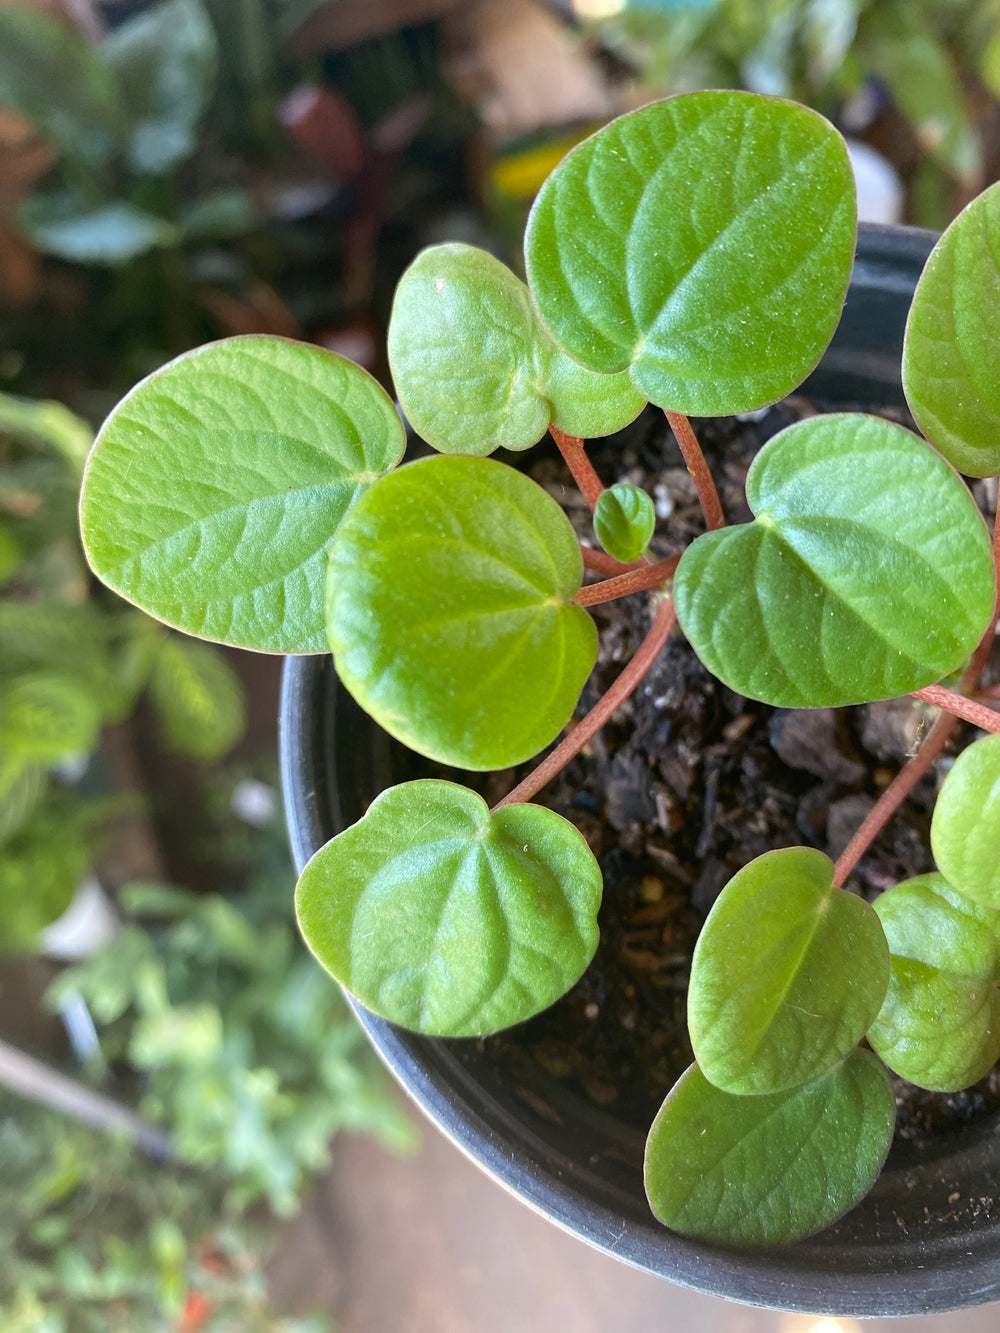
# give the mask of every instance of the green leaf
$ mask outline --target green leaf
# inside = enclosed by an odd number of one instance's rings
[[[200,0],[163,0],[112,30],[102,46],[103,57],[120,82],[131,123],[127,152],[130,164],[136,172],[160,175],[170,171],[191,155],[197,146],[196,129],[214,85],[217,55],[215,34]]]
[[[233,186],[203,193],[180,213],[178,224],[185,240],[197,242],[238,239],[262,224],[262,214],[251,194],[245,189]]]
[[[24,205],[18,215],[18,222],[38,249],[68,261],[116,266],[158,247],[175,245],[180,236],[172,223],[121,200],[91,208],[73,195],[61,194],[51,196],[35,196]]]
[[[488,459],[434,456],[408,464],[373,485],[344,518],[331,550],[327,609],[330,640],[340,678],[361,705],[389,732],[418,752],[461,768],[489,770],[521,762],[547,745],[566,724],[596,659],[596,630],[588,614],[572,603],[584,575],[579,543],[562,509],[541,487],[514,469]]]
[[[557,347],[536,314],[527,287],[491,254],[467,245],[453,243],[425,249],[405,272],[396,291],[388,336],[389,361],[403,412],[419,434],[441,452],[484,456],[499,447],[522,451],[540,440],[552,421],[564,432],[581,437],[602,436],[621,429],[637,416],[644,403],[625,375],[599,375],[578,365]]]
[[[856,1050],[838,1069],[798,1089],[764,1096],[739,1096],[716,1089],[693,1064],[667,1096],[650,1130],[645,1155],[645,1186],[652,1210],[661,1222],[684,1235],[726,1245],[749,1248],[779,1245],[815,1234],[845,1214],[865,1196],[879,1175],[891,1142],[896,1113],[891,1082],[882,1063],[868,1051]]]
[[[333,976],[366,1006],[391,1021],[426,1034],[454,1036],[483,1035],[521,1021],[548,1007],[574,984],[592,958],[599,938],[596,917],[602,890],[599,866],[581,834],[567,820],[538,805],[510,805],[491,813],[480,796],[452,783],[425,779],[391,788],[375,800],[364,817],[317,852],[302,873],[296,895],[299,923],[308,945]]]
[[[881,895],[873,904],[886,933],[891,955],[891,977],[887,997],[867,1036],[874,1050],[897,1074],[920,1087],[945,1093],[966,1088],[985,1075],[1000,1055],[1000,915],[963,897],[938,873],[910,879]]]
[[[166,741],[172,748],[203,762],[211,762],[224,756],[242,737],[246,722],[246,700],[241,680],[219,651],[211,645],[171,635],[162,640],[155,659],[149,683],[151,701],[158,712]]]
[[[755,458],[747,478],[747,497],[757,521],[701,535],[684,553],[673,583],[679,623],[704,665],[733,689],[779,707],[837,706],[893,697],[930,684],[958,668],[976,645],[990,620],[996,590],[988,532],[967,490],[948,463],[912,433],[887,421],[859,414],[834,414],[803,420],[776,435]]]
[[[121,402],[102,427],[87,467],[80,501],[84,546],[95,573],[118,593],[166,623],[201,637],[271,652],[311,653],[325,650],[323,601],[328,547],[340,518],[369,483],[400,459],[406,443],[402,425],[389,397],[367,373],[344,359],[317,348],[277,338],[248,336],[211,344],[180,357],[143,381]]]
[[[1000,185],[994,185],[967,206],[939,239],[919,281],[907,320],[903,359],[903,382],[907,400],[918,426],[957,468],[973,476],[990,476],[1000,471],[1000,387],[996,373],[996,349],[1000,335]]]
[[[596,536],[605,550],[616,559],[628,564],[638,558],[647,547],[654,531],[656,520],[655,508],[651,497],[638,487],[624,483],[618,483],[604,490],[598,500],[594,513],[594,527]]]
[[[0,749],[15,759],[30,763],[54,762],[69,755],[90,753],[96,743],[101,718],[97,701],[90,692],[67,671],[37,670],[0,679]]]
[[[936,802],[931,827],[931,846],[937,866],[948,882],[964,896],[989,908],[1000,909],[1000,736],[988,736],[976,741],[959,755],[944,782]]]
[[[695,947],[688,999],[688,1022],[695,1058],[708,1081],[734,1094],[767,1094],[798,1086],[832,1069],[861,1040],[882,1005],[889,979],[889,958],[885,937],[873,909],[862,899],[833,885],[833,863],[821,852],[806,848],[787,848],[763,854],[741,870],[727,885],[709,914]]]
[[[750,411],[777,400],[801,382],[818,361],[838,322],[851,270],[856,228],[855,182],[843,139],[824,118],[796,104],[746,93],[707,91],[668,99],[623,116],[574,149],[553,172],[537,197],[526,228],[525,251],[529,283],[543,320],[571,357],[596,370],[613,373],[627,368],[642,395],[665,408],[700,416]]]
[[[94,438],[93,432],[88,423],[58,402],[26,399],[0,393],[0,431],[33,445],[51,449],[67,460],[77,474],[81,473]]]
[[[0,754],[0,846],[20,831],[39,805],[47,785],[47,775],[44,767],[17,758],[5,748]]]
[[[31,122],[74,163],[87,170],[100,167],[117,147],[122,119],[120,91],[113,76],[83,38],[71,26],[33,8],[19,5],[4,5],[0,7],[0,104],[17,112]]]

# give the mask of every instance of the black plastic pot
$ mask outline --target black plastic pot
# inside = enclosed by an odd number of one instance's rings
[[[371,1040],[406,1090],[461,1149],[517,1196],[580,1238],[628,1263],[700,1291],[774,1309],[860,1316],[886,1316],[954,1309],[1000,1298],[1000,1122],[985,1120],[924,1150],[897,1143],[872,1194],[838,1225],[809,1240],[766,1253],[742,1254],[687,1241],[656,1224],[643,1194],[641,1163],[646,1124],[617,1102],[613,1111],[598,1107],[528,1061],[516,1074],[481,1043],[420,1038],[357,1010]],[[368,721],[339,684],[329,657],[290,658],[285,667],[281,717],[282,774],[293,853],[300,868],[314,851],[363,812],[365,802],[394,780],[391,741]],[[901,403],[900,352],[909,299],[935,237],[912,229],[863,227],[843,323],[808,388],[816,395],[849,405]]]

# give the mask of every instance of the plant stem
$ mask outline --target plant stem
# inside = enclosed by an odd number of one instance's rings
[[[932,685],[920,690],[912,691],[915,697],[945,710],[949,713],[986,731],[1000,734],[1000,717],[994,709],[970,699],[966,696],[937,685]]]
[[[698,441],[687,417],[664,409],[665,415],[679,446],[689,473],[693,477],[708,531],[724,527],[726,522],[716,486]]]
[[[605,488],[586,453],[583,440],[579,437],[568,435],[558,429],[554,424],[550,424],[550,433],[569,469],[578,488],[592,511]]]
[[[613,577],[641,567],[646,563],[641,559],[631,564],[623,564],[604,552],[593,548],[580,545],[585,568],[609,577]]]
[[[654,588],[672,576],[680,559],[680,555],[674,555],[651,565],[629,571],[595,584],[582,587],[573,600],[576,604],[584,607],[604,603],[640,591]]]
[[[495,806],[494,810],[510,804],[528,802],[575,757],[634,691],[653,664],[667,640],[676,620],[676,612],[671,598],[665,596],[660,602],[654,621],[638,650],[612,686],[595,706],[533,771]]]

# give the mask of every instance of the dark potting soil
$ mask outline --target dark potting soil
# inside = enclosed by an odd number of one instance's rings
[[[725,884],[742,867],[765,851],[796,845],[816,847],[836,859],[877,798],[919,743],[938,711],[910,697],[842,710],[778,710],[741,697],[710,676],[677,630],[641,686],[578,757],[536,798],[572,821],[586,837],[605,876],[600,945],[592,964],[573,990],[546,1013],[485,1041],[491,1056],[508,1063],[515,1081],[528,1061],[645,1132],[669,1088],[692,1060],[685,1010],[692,951],[705,917]],[[661,413],[649,408],[631,428],[587,449],[604,483],[631,481],[654,496],[659,520],[651,551],[658,559],[678,552],[705,529],[695,489]],[[871,899],[901,880],[933,870],[928,831],[936,794],[951,759],[975,734],[965,727],[859,863],[847,886]],[[750,521],[744,488],[747,469],[761,446],[779,430],[822,406],[795,396],[749,420],[711,419],[694,423],[730,522]],[[970,1119],[1000,1109],[1000,1078],[996,1070],[972,1089],[951,1095],[925,1093],[897,1079],[897,1137],[918,1142],[958,1128]],[[599,662],[578,703],[577,718],[592,708],[634,653],[651,623],[650,596],[642,594],[591,608],[600,632]],[[559,458],[541,456],[526,470],[562,504],[584,542],[595,545],[589,513]],[[534,765],[527,765],[477,782],[492,805]],[[524,1076],[521,1096],[542,1116],[558,1121],[560,1115],[537,1094],[538,1078]],[[993,512],[988,483],[975,483],[974,493],[983,510]],[[882,414],[908,425],[906,415],[891,408]],[[988,684],[1000,674],[995,661],[983,678]]]

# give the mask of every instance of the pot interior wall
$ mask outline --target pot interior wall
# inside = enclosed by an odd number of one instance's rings
[[[805,1242],[753,1256],[688,1242],[655,1224],[643,1194],[641,1164],[649,1113],[642,1099],[623,1096],[608,1111],[513,1050],[499,1058],[484,1042],[425,1040],[358,1011],[368,1035],[408,1092],[457,1144],[503,1184],[558,1223],[618,1258],[698,1290],[776,1309],[852,1315],[892,1315],[950,1309],[1000,1298],[1000,1156],[996,1124],[986,1119],[964,1134],[942,1137],[929,1150],[897,1143],[873,1193],[840,1224]],[[340,686],[328,657],[287,659],[281,715],[282,771],[293,852],[300,867],[320,845],[360,816],[371,797],[394,781],[394,743],[369,721]],[[934,236],[906,229],[862,227],[855,270],[841,327],[806,390],[849,407],[900,403],[899,358],[908,304]]]

